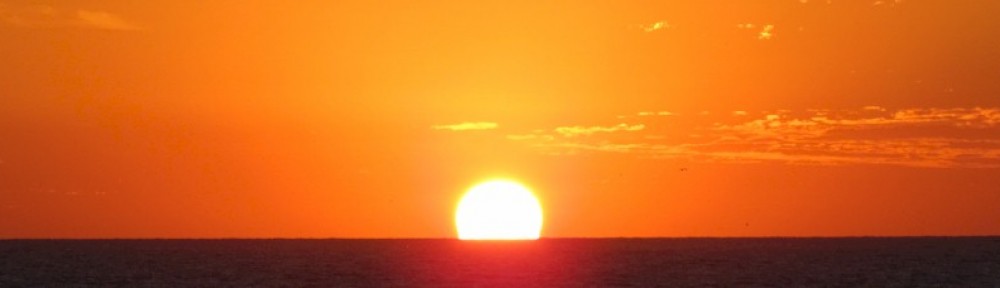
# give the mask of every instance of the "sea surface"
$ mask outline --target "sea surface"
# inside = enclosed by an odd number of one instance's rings
[[[474,242],[451,240],[59,240],[0,240],[0,287],[651,287],[655,286],[676,287],[696,286],[741,287],[1000,287],[1000,237],[915,238],[801,238],[637,239],[547,239],[523,242]]]

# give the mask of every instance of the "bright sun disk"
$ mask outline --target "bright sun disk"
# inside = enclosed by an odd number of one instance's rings
[[[476,185],[467,192],[459,202],[456,212],[455,221],[459,239],[466,240],[533,240],[539,238],[542,226],[542,209],[539,202],[529,189],[515,182],[503,180],[495,180]]]

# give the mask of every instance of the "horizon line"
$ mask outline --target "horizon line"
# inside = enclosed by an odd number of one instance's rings
[[[544,240],[671,240],[699,239],[710,240],[741,239],[853,239],[894,238],[1000,238],[1000,234],[972,234],[968,235],[854,235],[832,236],[643,236],[599,237],[543,237],[531,240],[462,240],[455,237],[206,237],[202,238],[192,237],[111,237],[103,238],[99,237],[53,238],[32,237],[16,238],[0,238],[0,241],[128,241],[183,240],[205,240],[209,241],[218,240],[339,240],[360,241],[371,240],[375,241],[398,240],[441,240],[471,242],[526,242]]]

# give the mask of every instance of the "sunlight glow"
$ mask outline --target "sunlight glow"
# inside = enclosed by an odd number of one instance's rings
[[[459,239],[466,240],[533,240],[539,238],[542,226],[542,209],[539,202],[529,189],[515,182],[503,180],[494,180],[477,185],[469,190],[459,202],[456,212],[455,221]]]

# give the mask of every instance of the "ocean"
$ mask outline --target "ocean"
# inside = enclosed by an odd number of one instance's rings
[[[900,238],[676,238],[654,239],[549,239],[521,242],[471,242],[446,239],[379,240],[0,240],[0,287],[654,287],[766,287],[1000,287],[1000,237],[904,237]]]

